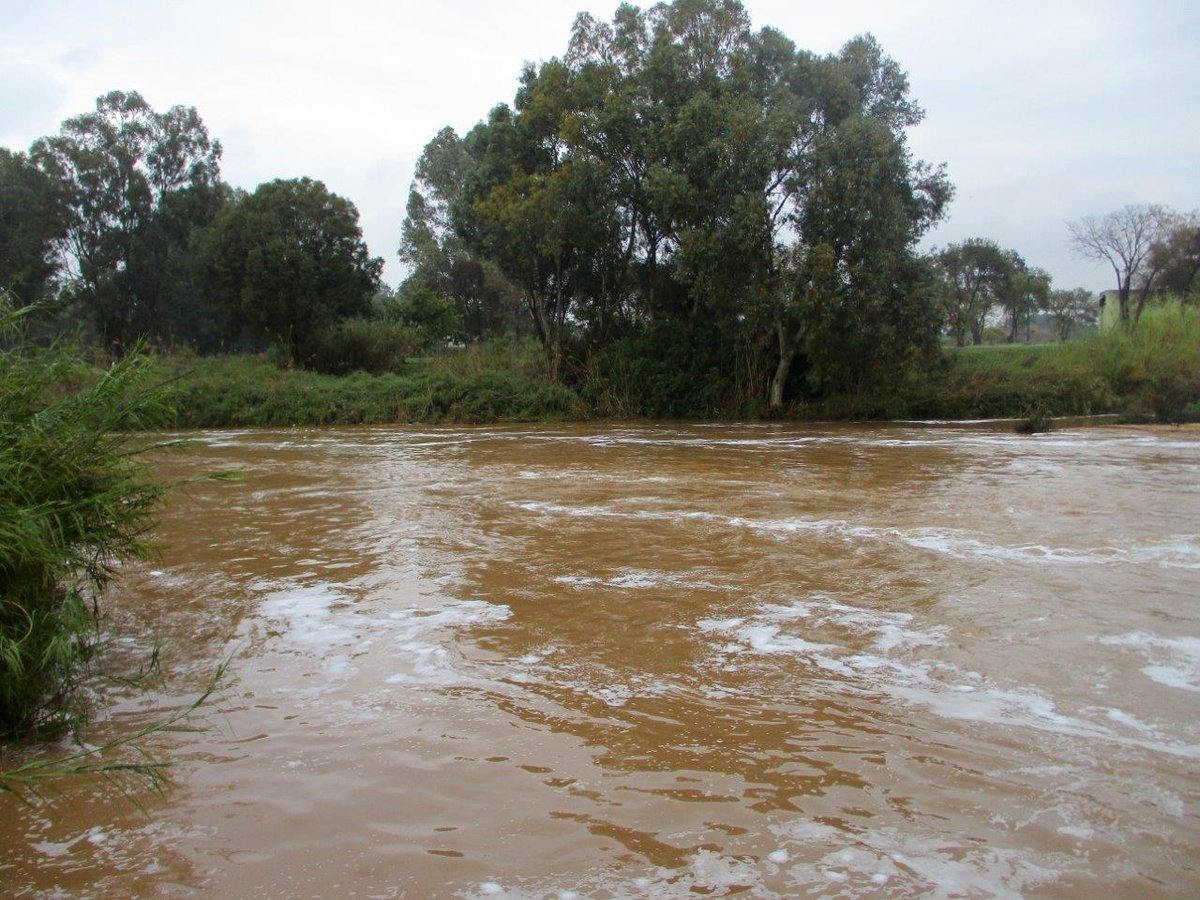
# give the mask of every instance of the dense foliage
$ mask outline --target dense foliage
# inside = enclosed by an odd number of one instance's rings
[[[404,374],[334,376],[282,369],[262,357],[175,358],[160,362],[163,379],[172,380],[176,424],[180,427],[277,426],[342,424],[475,423],[633,416],[725,418],[743,411],[734,405],[742,380],[753,378],[744,360],[732,359],[729,371],[687,369],[680,358],[685,352],[669,335],[647,330],[630,341],[615,344],[596,355],[588,379],[575,388],[549,381],[543,352],[535,342],[496,342],[408,362]],[[946,352],[935,367],[884,392],[837,392],[803,399],[793,412],[809,418],[975,419],[1024,417],[1034,411],[1043,417],[1115,414],[1129,421],[1200,421],[1200,309],[1174,302],[1149,306],[1136,330],[1114,328],[1086,341],[963,347]]]
[[[331,375],[295,369],[282,369],[266,358],[249,356],[164,360],[160,365],[173,384],[172,400],[177,428],[434,423],[483,423],[578,418],[584,414],[583,405],[571,390],[546,379],[541,359],[531,358],[524,348],[505,349],[494,347],[424,360],[403,373]]]
[[[338,321],[367,313],[379,283],[382,260],[370,258],[358,224],[358,212],[352,203],[328,191],[321,182],[304,178],[263,183],[253,194],[233,199],[196,243],[194,269],[198,283],[232,329],[275,342],[288,364],[302,363],[315,349],[314,341],[321,330]]]
[[[742,387],[754,398],[782,406],[790,382],[811,390],[879,387],[936,353],[940,319],[929,269],[914,252],[915,242],[942,213],[951,191],[943,172],[911,159],[904,131],[922,119],[904,74],[871,37],[859,37],[828,58],[801,51],[776,30],[751,31],[745,9],[734,0],[680,0],[643,10],[624,4],[609,25],[584,14],[577,18],[565,57],[526,68],[512,106],[500,105],[462,139],[446,128],[425,148],[410,199],[402,252],[421,283],[438,290],[468,264],[504,277],[520,297],[555,376],[583,369],[598,353],[656,366],[665,338],[674,370],[664,381],[710,376],[731,380],[734,360],[753,356],[755,369],[772,374]],[[711,385],[670,388],[674,396],[703,395]],[[701,405],[664,403],[679,414],[702,412]],[[641,347],[655,356],[640,362]]]
[[[81,313],[90,320],[96,337],[106,349],[122,353],[140,337],[200,337],[206,329],[188,278],[188,246],[193,233],[210,222],[226,195],[219,178],[220,144],[211,139],[195,108],[177,106],[159,114],[137,92],[114,91],[97,99],[95,111],[66,120],[58,135],[37,140],[30,151],[34,162],[58,187],[65,208],[66,228],[60,243],[60,260],[69,274],[68,288]]]
[[[903,71],[870,35],[857,36],[832,55],[809,53],[772,28],[753,29],[739,0],[676,0],[643,9],[623,3],[609,22],[582,13],[561,56],[524,67],[518,91],[462,136],[445,127],[427,144],[416,167],[399,244],[409,275],[395,292],[380,283],[381,260],[369,257],[354,205],[311,178],[269,181],[248,194],[221,182],[221,147],[191,106],[156,111],[135,91],[113,91],[20,154],[0,149],[0,281],[19,305],[37,304],[38,338],[76,333],[118,359],[141,339],[156,350],[219,354],[273,351],[280,364],[329,374],[407,372],[412,358],[494,341],[539,342],[547,375],[601,414],[667,416],[803,415],[817,409],[867,409],[887,415],[936,383],[945,338],[958,345],[1076,337],[1097,322],[1098,294],[1053,288],[1046,272],[984,236],[918,255],[917,242],[945,213],[952,191],[943,169],[912,158],[906,133],[924,118]],[[1117,289],[1110,307],[1131,330],[1148,304],[1164,293],[1192,299],[1200,292],[1200,219],[1157,205],[1134,205],[1069,226],[1079,253],[1112,264]]]
[[[95,626],[94,595],[110,578],[118,561],[145,552],[142,538],[160,491],[135,460],[128,431],[160,426],[162,408],[145,386],[146,365],[143,357],[132,353],[97,378],[59,348],[36,352],[21,335],[22,315],[7,306],[0,308],[0,490],[0,739],[50,734],[73,721],[73,689],[85,663]],[[79,388],[71,386],[82,377],[89,383]]]
[[[0,284],[19,305],[24,306],[44,300],[58,268],[55,253],[56,244],[65,238],[67,225],[65,193],[57,182],[36,167],[26,155],[0,148]]]

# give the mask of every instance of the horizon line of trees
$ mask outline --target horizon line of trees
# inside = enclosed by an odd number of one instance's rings
[[[1095,317],[1095,297],[1084,289],[1053,290],[1049,274],[988,238],[973,238],[922,254],[916,244],[943,217],[954,192],[944,169],[913,158],[906,131],[924,118],[903,71],[870,35],[857,36],[832,55],[811,54],[771,27],[754,31],[738,0],[677,0],[644,9],[622,3],[610,22],[578,15],[563,56],[526,66],[512,103],[501,102],[464,136],[444,127],[423,149],[412,185],[398,253],[411,273],[394,293],[380,279],[382,260],[369,256],[353,204],[309,178],[270,181],[247,193],[221,181],[221,148],[192,106],[155,112],[137,92],[113,91],[22,153],[0,148],[0,281],[21,304],[43,303],[57,311],[57,325],[85,323],[95,342],[119,356],[141,338],[207,353],[278,348],[287,364],[320,365],[324,337],[349,318],[380,318],[430,343],[533,336],[543,345],[550,377],[576,383],[620,377],[663,400],[655,410],[679,414],[746,401],[777,410],[796,397],[887,390],[927,371],[946,335],[960,347],[1002,323],[1008,340],[1029,339],[1035,316],[1048,316],[1060,340]],[[1122,321],[1132,325],[1155,292],[1195,293],[1200,269],[1200,218],[1157,206],[1131,206],[1069,224],[1072,244],[1081,255],[1113,265]]]
[[[99,97],[93,110],[64,121],[58,134],[37,139],[26,154],[0,148],[0,280],[19,307],[39,304],[48,310],[50,331],[82,326],[95,344],[120,357],[142,339],[166,347],[187,346],[199,352],[257,350],[275,344],[289,363],[300,362],[318,330],[348,316],[367,314],[380,287],[381,259],[369,257],[354,205],[309,177],[269,181],[250,192],[232,188],[220,178],[221,149],[193,107],[176,106],[157,112],[137,92],[113,91]]]

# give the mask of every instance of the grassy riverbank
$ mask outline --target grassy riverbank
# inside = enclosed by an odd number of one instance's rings
[[[1024,416],[1035,410],[1047,415],[1085,415],[1115,412],[1130,421],[1159,421],[1171,423],[1200,420],[1200,309],[1181,307],[1149,310],[1133,333],[1116,330],[1087,340],[1053,344],[961,348],[950,352],[950,369],[930,400],[930,413],[945,418]]]
[[[548,380],[538,371],[536,356],[504,347],[468,349],[460,353],[411,361],[401,372],[372,375],[360,372],[340,377],[294,369],[283,369],[265,356],[203,357],[165,357],[158,362],[164,378],[170,381],[177,428],[194,428],[412,423],[479,423],[581,418],[585,413],[575,392]]]
[[[399,372],[334,376],[278,367],[268,357],[164,357],[157,362],[163,378],[171,380],[175,425],[181,428],[416,423],[480,423],[595,418],[600,414],[573,387],[549,381],[537,346],[504,344],[480,346],[407,361]],[[1134,333],[1113,332],[1094,338],[1060,344],[982,346],[947,350],[941,366],[923,374],[892,394],[798,398],[782,417],[791,419],[978,418],[1119,414],[1131,421],[1200,421],[1200,310],[1173,308],[1149,311]]]

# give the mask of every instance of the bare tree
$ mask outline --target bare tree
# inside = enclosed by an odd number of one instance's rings
[[[1081,257],[1110,263],[1117,278],[1120,318],[1123,326],[1130,326],[1129,300],[1134,287],[1138,289],[1137,305],[1132,318],[1134,324],[1139,318],[1158,269],[1152,265],[1151,249],[1163,240],[1176,223],[1179,214],[1159,204],[1131,204],[1101,217],[1089,216],[1068,224],[1072,246]]]

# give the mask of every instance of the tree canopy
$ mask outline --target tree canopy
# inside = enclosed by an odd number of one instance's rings
[[[98,336],[104,344],[120,352],[138,336],[164,334],[173,318],[172,304],[185,291],[187,246],[192,233],[210,221],[223,200],[219,176],[220,144],[212,139],[194,107],[176,106],[158,113],[136,92],[113,91],[98,98],[94,111],[65,120],[58,135],[37,140],[30,151],[33,161],[63,192],[68,222],[60,244],[61,259],[73,276],[80,302],[90,313]]]
[[[196,279],[212,303],[223,312],[231,329],[248,329],[253,336],[269,339],[280,348],[289,364],[301,363],[320,329],[339,319],[366,313],[378,288],[382,260],[370,257],[359,226],[357,208],[349,201],[329,191],[323,183],[307,178],[266,182],[250,194],[235,198],[195,242],[194,261]]]
[[[622,4],[609,24],[583,13],[576,20],[565,56],[526,67],[512,105],[501,104],[462,138],[445,128],[425,148],[410,198],[401,256],[418,268],[446,270],[449,260],[469,258],[492,264],[516,289],[555,373],[565,361],[653,332],[685,345],[689,356],[723,368],[740,352],[767,363],[772,375],[753,387],[780,406],[795,360],[809,384],[846,385],[885,380],[936,348],[940,317],[927,267],[914,252],[916,241],[942,214],[952,191],[943,171],[912,159],[904,132],[924,115],[909,95],[906,75],[869,35],[856,38],[831,57],[804,52],[773,28],[752,32],[745,9],[735,0],[679,0],[645,9]]]
[[[1120,321],[1127,327],[1139,319],[1157,273],[1153,249],[1167,240],[1173,228],[1181,222],[1178,214],[1159,204],[1131,204],[1102,216],[1088,216],[1068,225],[1072,244],[1079,255],[1085,258],[1108,263],[1113,270],[1117,283]],[[1138,292],[1135,306],[1131,313],[1130,302],[1135,288]]]
[[[67,210],[64,193],[56,182],[34,166],[26,155],[0,148],[0,284],[18,304],[25,306],[44,299],[51,280],[58,271],[57,246],[66,236]]]

